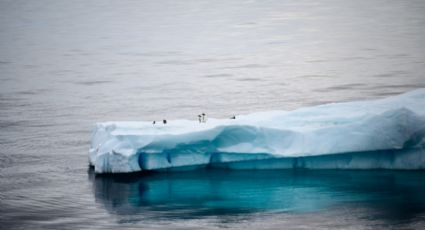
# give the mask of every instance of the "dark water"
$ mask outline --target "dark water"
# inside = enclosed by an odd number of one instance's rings
[[[342,0],[310,1],[100,1],[18,1],[0,0],[0,229],[99,229],[124,227],[173,228],[275,228],[283,226],[289,228],[421,228],[424,224],[424,176],[422,172],[388,172],[372,171],[350,172],[281,172],[201,172],[151,175],[133,178],[95,178],[88,170],[87,155],[91,130],[95,122],[113,120],[196,119],[196,114],[204,112],[213,117],[228,117],[235,114],[278,109],[288,110],[322,103],[386,97],[425,86],[425,2],[385,0],[357,1]]]

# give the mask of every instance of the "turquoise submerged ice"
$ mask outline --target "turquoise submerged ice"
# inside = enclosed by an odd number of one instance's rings
[[[425,88],[404,94],[380,100],[329,104],[289,111],[270,111],[238,116],[234,119],[209,119],[207,123],[185,120],[170,120],[167,125],[159,124],[154,125],[150,122],[112,122],[98,123],[93,133],[89,157],[90,163],[95,169],[95,173],[120,173],[150,170],[186,170],[201,167],[220,167],[232,169],[270,169],[293,168],[324,169],[425,169]]]

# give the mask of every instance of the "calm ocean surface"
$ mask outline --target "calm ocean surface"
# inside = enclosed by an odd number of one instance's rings
[[[345,229],[423,229],[425,225],[425,172],[385,171],[207,171],[123,177],[96,177],[88,168],[88,151],[91,132],[95,122],[117,120],[197,119],[197,114],[204,112],[212,117],[223,118],[238,114],[269,110],[288,110],[325,103],[387,97],[425,86],[425,1],[370,0],[280,1],[63,1],[50,0],[26,1],[0,0],[0,229],[106,229],[129,228],[168,229],[228,228],[253,229]]]

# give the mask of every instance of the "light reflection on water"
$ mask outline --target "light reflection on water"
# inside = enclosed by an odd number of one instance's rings
[[[144,175],[96,176],[91,173],[90,177],[93,183],[93,191],[97,202],[102,204],[108,212],[118,216],[126,216],[131,215],[134,222],[152,223],[160,221],[178,221],[184,219],[203,219],[211,217],[223,217],[247,215],[270,215],[277,219],[282,215],[295,217],[330,212],[337,210],[343,211],[335,214],[335,220],[347,218],[347,213],[357,221],[365,217],[370,218],[370,224],[377,220],[380,224],[402,224],[408,221],[425,215],[425,172],[383,171],[303,170],[230,171],[222,170],[200,170],[191,172],[160,173]],[[356,213],[361,206],[361,213]]]

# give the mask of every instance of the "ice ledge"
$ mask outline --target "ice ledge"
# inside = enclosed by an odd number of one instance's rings
[[[167,125],[159,124],[154,125],[150,122],[112,122],[98,123],[93,133],[89,157],[90,164],[94,166],[96,173],[116,173],[179,168],[216,167],[256,169],[281,168],[332,168],[365,169],[369,168],[424,169],[423,151],[425,144],[425,88],[401,95],[380,100],[329,104],[290,111],[280,111],[264,112],[240,116],[236,120],[228,119],[209,119],[208,123],[200,123],[186,120],[170,121]],[[347,156],[353,159],[347,163]]]

